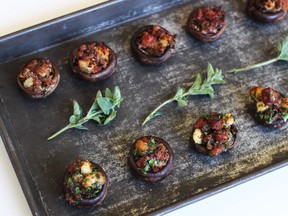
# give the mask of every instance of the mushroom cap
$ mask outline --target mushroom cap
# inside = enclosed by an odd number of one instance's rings
[[[72,204],[73,206],[81,208],[86,208],[93,207],[100,204],[105,198],[106,197],[109,184],[108,182],[108,178],[105,172],[101,166],[91,161],[89,161],[92,165],[93,168],[95,168],[105,176],[106,180],[106,181],[101,191],[96,197],[88,199],[82,198],[76,205]],[[65,182],[65,181],[69,176],[69,174],[66,170],[66,172],[64,176],[64,185],[63,189],[66,196],[68,195],[69,196],[70,194],[73,195],[70,190],[66,187]],[[74,164],[72,163],[69,165],[68,165],[67,169],[68,171],[69,166],[70,166]],[[80,161],[82,161],[81,159]]]
[[[173,169],[173,165],[174,157],[173,151],[169,144],[164,140],[161,138],[154,136],[145,136],[136,140],[131,147],[129,154],[128,161],[128,163],[134,175],[140,179],[141,179],[148,182],[154,182],[162,180],[168,176],[171,173]],[[134,151],[136,144],[137,141],[143,139],[141,138],[145,138],[149,139],[153,138],[157,143],[163,143],[166,148],[168,151],[170,157],[165,167],[164,167],[159,171],[155,173],[151,172],[147,172],[146,174],[143,174],[138,168],[135,161],[134,156]]]
[[[137,47],[137,42],[139,35],[148,29],[153,28],[154,25],[146,25],[137,30],[132,37],[131,42],[131,46],[133,54],[136,56],[139,61],[145,64],[156,65],[162,64],[164,62],[170,58],[171,56],[175,51],[175,43],[167,47],[162,55],[158,57],[149,55],[147,54]],[[164,28],[159,26],[162,29],[168,34],[172,34],[169,31]]]
[[[79,47],[74,49],[71,53],[70,55],[69,62],[71,68],[74,73],[79,76],[85,80],[92,82],[97,82],[106,79],[112,75],[115,72],[117,63],[117,59],[116,55],[112,49],[103,42],[102,42],[110,51],[109,58],[109,62],[106,68],[96,73],[88,73],[81,71],[81,70],[78,65],[75,65],[74,62],[75,58],[77,55]],[[97,42],[87,42],[84,44],[96,43],[94,44],[99,44],[99,42],[95,41]]]
[[[190,27],[190,23],[191,23],[194,17],[194,12],[200,8],[193,10],[190,14],[187,21],[186,28],[187,32],[191,34],[194,37],[199,40],[203,42],[211,42],[215,41],[220,38],[222,34],[223,34],[227,27],[227,26],[226,22],[223,23],[223,27],[215,34],[203,34],[202,32],[198,31],[193,28]]]
[[[262,119],[257,111],[255,111],[256,113],[256,117],[259,122],[260,123],[268,127],[275,128],[279,128],[285,125],[288,122],[285,122],[283,118],[281,119],[278,118],[271,122],[270,122],[267,120]],[[285,97],[282,93],[278,92],[280,93],[280,97],[284,98]]]
[[[265,23],[273,23],[281,21],[286,16],[287,12],[287,3],[284,4],[284,9],[276,13],[264,13],[256,9],[254,5],[255,4],[255,0],[248,0],[246,9],[248,16],[258,21]]]
[[[190,138],[190,142],[191,146],[199,152],[211,156],[209,153],[209,151],[205,145],[195,143],[194,139],[193,138],[193,134],[196,128],[194,127],[193,126],[192,132]],[[235,145],[238,138],[238,130],[237,128],[233,123],[230,127],[230,132],[231,132],[233,137],[233,141],[228,145],[230,146],[226,146],[226,150],[228,150],[232,149]],[[199,118],[203,118],[203,115],[202,117]]]
[[[54,84],[50,86],[50,88],[49,92],[45,93],[44,92],[40,94],[35,92],[31,91],[23,86],[23,84],[20,78],[20,74],[24,67],[25,68],[31,61],[35,60],[39,61],[44,59],[48,60],[49,59],[43,58],[36,58],[34,59],[33,59],[27,63],[21,66],[21,67],[17,76],[17,83],[19,87],[25,94],[27,96],[33,99],[38,99],[45,98],[53,93],[54,91],[57,87],[60,81],[60,75],[58,70],[54,63],[49,60],[50,63],[51,63],[53,72],[54,74],[52,79],[54,83]]]

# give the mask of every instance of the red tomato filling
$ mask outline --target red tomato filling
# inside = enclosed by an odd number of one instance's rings
[[[225,23],[225,12],[218,6],[214,6],[210,7],[206,6],[198,9],[192,12],[190,16],[190,20],[189,27],[205,35],[214,35],[216,34],[224,27]]]
[[[137,43],[138,48],[140,49],[148,55],[159,57],[164,54],[166,49],[174,44],[176,35],[173,35],[168,32],[159,26],[155,25],[153,27],[148,29],[139,35],[139,37]]]
[[[73,62],[75,66],[78,66],[81,71],[85,73],[97,73],[101,71],[107,67],[109,63],[110,59],[110,49],[103,43],[98,43],[93,42],[89,43],[80,45],[76,56],[74,56]]]
[[[28,90],[37,94],[44,94],[48,93],[53,85],[57,83],[53,80],[54,76],[54,70],[51,62],[47,59],[34,59],[24,67],[22,69],[20,72],[19,77],[21,81],[24,88]]]
[[[286,98],[279,92],[269,87],[268,88],[264,88],[261,86],[256,86],[250,90],[250,95],[253,101],[255,101],[257,110],[257,114],[261,120],[262,120],[268,124],[273,124],[273,122],[279,121],[284,120],[282,121],[287,122],[288,118],[288,98]]]
[[[134,153],[134,157],[137,167],[144,173],[151,172],[155,172],[153,173],[159,172],[162,168],[166,166],[169,160],[170,156],[168,151],[166,147],[163,143],[159,142],[152,138],[148,140],[145,136],[144,138],[140,139],[136,142]]]
[[[211,156],[217,156],[224,151],[230,148],[234,143],[234,137],[233,135],[236,131],[235,127],[232,128],[232,125],[234,125],[234,117],[229,113],[223,115],[217,113],[213,113],[202,117],[197,120],[194,126],[192,137],[194,141],[195,145],[200,145],[205,147],[208,152]]]
[[[106,179],[103,173],[98,170],[93,164],[86,160],[78,160],[70,164],[67,168],[67,173],[64,180],[64,185],[68,192],[65,195],[66,199],[69,203],[73,205],[77,205],[81,200],[86,199],[91,199],[98,196],[106,182]]]

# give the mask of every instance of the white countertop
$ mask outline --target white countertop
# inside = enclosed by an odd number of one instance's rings
[[[277,170],[236,187],[230,189],[213,196],[170,213],[169,215],[193,215],[234,216],[253,215],[269,216],[273,215],[278,216],[288,216],[288,210],[287,198],[288,192],[288,166]],[[12,0],[8,1],[3,1],[0,8],[0,36],[8,34],[39,23],[94,5],[100,2],[104,2],[104,0],[87,0],[83,1],[75,0],[44,0],[40,1],[32,0]],[[2,172],[0,180],[1,190],[2,196],[0,196],[0,215],[22,216],[31,215],[31,213],[11,163],[8,156],[2,140],[0,138],[0,169]]]

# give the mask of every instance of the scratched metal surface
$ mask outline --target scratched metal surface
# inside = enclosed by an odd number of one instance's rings
[[[148,113],[162,101],[173,95],[177,86],[193,81],[197,71],[206,76],[207,61],[224,70],[254,62],[265,60],[275,55],[275,41],[282,40],[288,33],[287,18],[279,24],[265,25],[250,20],[246,17],[244,9],[246,1],[236,1],[224,0],[219,2],[227,14],[228,28],[219,41],[209,44],[204,44],[192,38],[186,33],[184,28],[188,15],[193,8],[206,4],[214,4],[212,0],[191,2],[144,18],[126,23],[98,33],[90,34],[56,46],[50,49],[0,65],[0,77],[1,115],[8,128],[8,133],[16,142],[9,150],[14,151],[21,157],[27,170],[21,170],[27,178],[27,184],[31,191],[36,191],[29,199],[38,199],[47,215],[93,215],[97,214],[110,215],[140,215],[184,200],[208,191],[218,186],[237,179],[273,164],[286,160],[288,156],[287,126],[278,130],[265,128],[257,124],[251,112],[251,101],[248,94],[249,87],[256,85],[270,86],[288,95],[287,63],[279,62],[266,67],[235,75],[224,73],[226,84],[215,87],[215,98],[211,99],[207,96],[194,96],[189,98],[188,106],[179,109],[175,104],[170,104],[162,110],[164,115],[151,121],[144,127],[140,126],[141,122]],[[62,180],[67,162],[79,158],[86,158],[100,164],[106,171],[109,177],[110,187],[105,201],[98,208],[86,209],[78,209],[71,207],[65,202],[62,190]],[[133,177],[127,165],[127,158],[130,146],[137,137],[151,134],[164,138],[169,142],[175,153],[175,165],[174,172],[160,183],[145,183]],[[193,123],[199,116],[213,111],[222,112],[231,112],[235,115],[241,138],[233,150],[216,158],[201,155],[189,147],[189,138]],[[104,40],[116,53],[118,57],[117,72],[110,78],[100,83],[94,84],[79,80],[73,76],[67,64],[69,52],[82,41]],[[76,99],[86,112],[90,106],[97,90],[111,87],[120,86],[124,100],[116,118],[111,124],[101,127],[91,122],[87,123],[88,132],[69,130],[50,142],[44,139],[67,124],[68,119],[72,112],[72,99]],[[177,34],[177,52],[162,66],[143,66],[131,55],[130,42],[131,35],[141,26],[155,23]],[[16,87],[16,76],[18,68],[29,59],[38,56],[45,56],[54,61],[60,70],[61,80],[57,90],[45,100],[31,100],[23,96]]]

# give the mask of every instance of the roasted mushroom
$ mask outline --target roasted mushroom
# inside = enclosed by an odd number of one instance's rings
[[[116,68],[117,60],[116,56],[112,49],[107,46],[104,42],[89,42],[82,44],[77,48],[73,50],[70,56],[70,65],[74,73],[78,75],[84,79],[90,81],[95,82],[103,80],[109,77],[114,73]]]
[[[256,116],[261,123],[267,126],[275,128],[279,128],[286,124],[288,120],[288,98],[279,92],[269,87],[265,88],[261,86],[257,86],[250,89],[250,94],[251,98],[255,103],[256,112]]]
[[[32,98],[36,99],[40,98],[44,98],[51,94],[56,88],[60,80],[60,76],[58,70],[55,66],[49,59],[45,58],[36,58],[21,67],[17,77],[17,81],[18,85],[23,91],[26,95]]]
[[[104,199],[107,193],[108,185],[108,180],[107,176],[102,168],[97,164],[93,162],[86,160],[77,160],[67,165],[66,173],[64,177],[64,190],[66,201],[73,206],[83,208],[92,207],[101,203]]]
[[[160,64],[166,61],[175,51],[175,41],[176,35],[171,33],[167,30],[157,25],[148,25],[143,27],[136,31],[131,40],[132,51],[139,61],[145,64],[150,64],[155,65]]]
[[[222,153],[234,147],[237,136],[238,131],[235,125],[235,119],[231,113],[222,114],[218,113],[210,113],[212,114],[205,115],[199,118],[196,122],[193,128],[191,136],[191,143],[194,148],[198,151],[211,156],[217,156]]]
[[[194,37],[204,42],[212,42],[216,40],[222,35],[226,28],[225,16],[225,12],[222,10],[220,6],[205,6],[192,11],[188,19],[187,24],[187,31]]]
[[[129,155],[128,162],[135,176],[143,180],[148,182],[152,182],[159,181],[165,178],[170,174],[173,169],[173,161],[174,157],[172,149],[167,142],[160,138],[153,136],[145,136],[136,140],[132,146]]]
[[[261,22],[268,23],[273,23],[281,21],[286,15],[287,13],[288,5],[288,1],[286,0],[248,0],[247,5],[247,12],[250,17]]]

